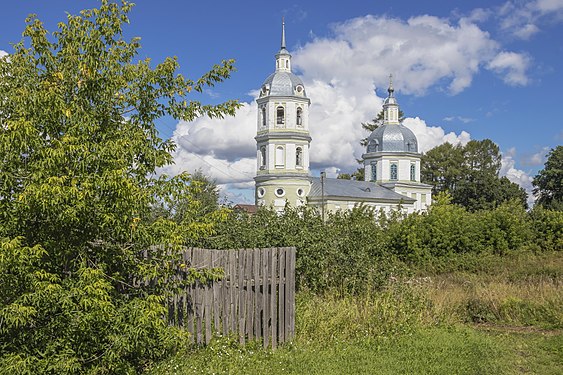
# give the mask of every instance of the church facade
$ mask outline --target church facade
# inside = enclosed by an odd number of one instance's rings
[[[255,138],[257,145],[257,173],[255,179],[255,200],[257,206],[264,205],[282,211],[287,204],[296,207],[304,205],[315,207],[321,212],[326,212],[351,209],[359,204],[388,212],[399,209],[407,213],[426,210],[431,203],[431,186],[420,182],[420,157],[417,139],[410,129],[401,124],[399,118],[399,106],[390,80],[388,95],[383,104],[384,123],[370,134],[365,152],[362,156],[365,169],[365,181],[347,180],[310,176],[309,161],[309,152],[312,139],[309,130],[309,99],[302,81],[291,71],[291,56],[286,48],[285,37],[285,28],[282,22],[281,48],[275,56],[275,70],[262,84],[258,99],[257,134]]]

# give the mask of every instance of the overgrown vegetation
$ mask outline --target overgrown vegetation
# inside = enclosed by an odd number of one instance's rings
[[[202,115],[217,117],[233,114],[238,104],[233,101],[210,107],[190,98],[190,94],[227,79],[233,69],[233,61],[224,61],[195,82],[177,74],[178,62],[170,58],[159,64],[135,60],[140,45],[138,39],[124,40],[122,27],[127,23],[132,4],[124,1],[120,4],[102,0],[99,8],[68,16],[51,34],[35,16],[28,17],[22,41],[16,44],[12,53],[0,60],[0,374],[132,373],[186,345],[186,332],[167,325],[164,319],[164,296],[178,286],[165,282],[174,268],[167,266],[176,256],[175,250],[186,238],[193,239],[209,235],[222,210],[201,211],[201,185],[184,175],[173,178],[155,177],[156,169],[172,162],[173,143],[158,138],[155,121],[165,115],[188,121]],[[154,244],[168,244],[152,250],[152,258],[145,258],[142,253]],[[159,209],[178,208],[172,216]],[[181,207],[174,207],[179,197],[183,199]]]
[[[357,373],[413,372],[417,373],[466,371],[501,372],[512,368],[514,347],[505,340],[459,325],[470,324],[523,327],[552,332],[562,329],[561,254],[563,247],[563,212],[539,206],[527,213],[521,200],[477,198],[468,209],[446,195],[440,195],[428,213],[405,216],[398,213],[387,216],[363,207],[329,215],[325,222],[313,209],[288,207],[283,215],[263,208],[254,216],[218,207],[216,187],[202,176],[155,177],[156,169],[170,163],[174,145],[158,137],[154,122],[165,115],[188,121],[200,115],[219,116],[234,114],[236,101],[209,107],[189,98],[189,93],[225,80],[233,70],[233,61],[224,61],[195,82],[177,74],[178,64],[173,58],[153,67],[149,61],[135,61],[139,40],[125,41],[121,32],[132,5],[126,2],[119,5],[102,0],[100,8],[72,15],[51,35],[33,15],[28,19],[23,41],[15,45],[13,54],[0,59],[0,329],[0,374],[82,373],[99,374],[142,372],[174,353],[189,353],[188,362],[177,356],[159,367],[167,374],[175,362],[181,371],[264,373],[265,367],[272,373],[343,373],[354,364]],[[255,247],[295,246],[297,250],[298,313],[296,342],[275,353],[259,350],[257,346],[239,347],[229,338],[221,338],[206,350],[188,349],[186,331],[166,325],[164,301],[179,286],[169,282],[181,244],[220,249]],[[498,161],[474,144],[473,170],[498,167]],[[532,338],[546,347],[545,358],[561,343],[560,334],[551,339]],[[419,353],[411,367],[404,368],[404,358],[412,351]],[[143,256],[151,248],[152,258]]]
[[[560,355],[563,344],[563,293],[560,286],[563,281],[563,256],[559,251],[536,254],[527,251],[519,251],[510,255],[490,255],[479,259],[465,253],[472,270],[435,274],[419,269],[420,274],[393,280],[379,292],[354,296],[330,292],[322,295],[305,292],[298,293],[296,338],[292,344],[283,346],[275,351],[264,351],[258,342],[241,348],[234,339],[218,337],[205,349],[193,349],[155,366],[149,373],[156,374],[218,373],[223,374],[304,374],[378,373],[387,374],[405,373],[420,374],[469,374],[482,373],[511,374],[516,373],[557,374],[563,371]]]
[[[297,250],[297,277],[299,289],[317,293],[329,291],[358,294],[374,291],[386,286],[389,280],[409,274],[410,270],[425,270],[437,272],[471,269],[481,257],[512,254],[522,249],[529,249],[536,252],[547,251],[559,251],[563,249],[563,212],[546,210],[539,207],[528,213],[519,202],[511,201],[501,204],[496,209],[472,212],[452,203],[448,195],[439,195],[428,213],[403,216],[397,213],[393,216],[386,216],[362,207],[330,215],[324,224],[316,212],[306,208],[296,209],[288,208],[282,216],[264,208],[253,216],[233,211],[226,220],[216,226],[214,235],[190,243],[197,246],[220,249],[286,246],[295,246]]]

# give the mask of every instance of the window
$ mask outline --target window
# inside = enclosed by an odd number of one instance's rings
[[[377,179],[377,162],[372,162],[371,165],[371,179],[372,181],[376,181]]]
[[[288,68],[289,68],[289,63],[287,59],[285,62],[285,67]]]
[[[373,139],[369,141],[368,145],[367,152],[375,152],[377,148],[378,141],[375,139]]]
[[[284,165],[285,154],[283,146],[280,146],[276,147],[276,155],[275,159],[276,167],[278,168],[282,168]]]
[[[260,167],[261,165],[260,169],[265,169],[266,163],[266,147],[264,146],[263,145],[260,149],[260,158],[261,156]]]
[[[297,109],[296,116],[296,123],[298,126],[302,126],[302,110],[299,106]]]
[[[283,197],[285,194],[285,192],[283,188],[277,188],[275,191],[276,196],[281,197]]]
[[[398,168],[396,163],[392,163],[390,167],[390,180],[397,180],[398,178]]]
[[[265,127],[266,125],[266,108],[264,107],[263,106],[261,111],[262,117],[262,126]]]
[[[410,180],[412,181],[416,181],[416,169],[415,164],[411,164],[410,169]]]
[[[303,152],[301,147],[297,147],[296,150],[296,166],[298,167],[302,167],[303,165],[302,160],[303,156]]]
[[[262,198],[265,194],[265,189],[263,188],[258,188],[257,192],[257,196],[260,198]]]
[[[304,195],[304,190],[302,188],[298,188],[300,189],[297,189],[297,194],[299,197],[303,197]]]
[[[281,125],[285,124],[284,123],[284,118],[285,114],[284,107],[282,106],[278,106],[276,112],[276,124]]]

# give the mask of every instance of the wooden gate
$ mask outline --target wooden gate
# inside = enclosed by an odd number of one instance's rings
[[[231,250],[214,250],[190,248],[183,253],[185,265],[196,268],[224,268],[224,277],[218,281],[206,283],[197,282],[172,298],[169,302],[169,322],[186,328],[192,335],[192,340],[199,344],[208,343],[214,334],[228,335],[233,334],[238,335],[240,343],[244,344],[246,340],[262,340],[264,347],[276,348],[277,344],[292,340],[295,330],[295,248],[278,248]]]

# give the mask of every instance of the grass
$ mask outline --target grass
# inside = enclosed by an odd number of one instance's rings
[[[358,297],[331,294],[320,296],[300,292],[297,301],[297,332],[294,342],[272,351],[264,351],[257,342],[241,348],[232,338],[218,338],[205,348],[195,348],[159,364],[148,371],[151,375],[171,374],[439,374],[562,374],[563,333],[563,254],[552,253],[538,256],[530,254],[517,254],[511,257],[486,258],[443,273],[421,273],[411,278],[393,281],[385,291]]]
[[[521,333],[491,332],[465,327],[435,327],[418,330],[411,334],[390,338],[367,339],[339,341],[335,340],[323,343],[318,341],[298,342],[283,347],[273,352],[262,350],[259,345],[252,345],[242,348],[232,340],[222,339],[214,341],[208,348],[175,357],[152,369],[151,374],[339,374],[516,374],[520,373],[543,374],[562,374],[563,370],[560,358],[563,343],[561,335],[545,335],[538,333]]]

